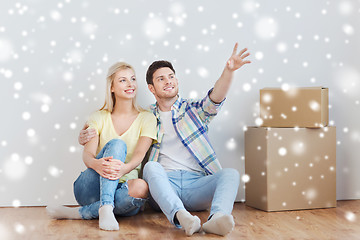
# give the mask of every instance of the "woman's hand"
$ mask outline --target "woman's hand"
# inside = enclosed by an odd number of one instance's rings
[[[127,173],[127,169],[126,164],[125,164],[121,161],[110,156],[111,157],[106,157],[98,159],[96,159],[94,164],[93,165],[93,169],[101,176],[110,180],[115,180],[119,179],[124,175]]]
[[[94,160],[92,163],[92,164],[91,168],[95,170],[99,175],[105,178],[110,178],[112,173],[111,172],[111,168],[108,167],[108,161],[112,159],[113,158],[111,155],[110,157],[106,157],[98,159],[94,159]]]
[[[109,160],[109,168],[112,173],[109,179],[112,180],[120,179],[122,177],[126,174],[130,172],[129,165],[124,163],[121,161],[117,159],[113,159]]]

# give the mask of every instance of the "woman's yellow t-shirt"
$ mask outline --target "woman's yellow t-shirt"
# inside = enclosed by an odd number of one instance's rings
[[[121,139],[126,143],[127,147],[127,155],[125,161],[127,164],[131,159],[139,138],[142,136],[148,137],[156,140],[157,132],[156,128],[157,122],[155,117],[152,113],[145,111],[140,112],[137,117],[129,128],[126,132],[119,136],[116,132],[113,124],[110,111],[105,110],[101,110],[96,112],[91,115],[88,121],[89,128],[94,128],[99,136],[99,144],[96,152],[96,156],[106,144],[108,142],[113,139]],[[130,172],[119,179],[119,182],[124,182],[133,179],[137,179],[141,166],[141,164]]]

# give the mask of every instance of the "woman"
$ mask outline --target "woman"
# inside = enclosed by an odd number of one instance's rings
[[[107,89],[105,103],[101,109],[91,115],[87,123],[90,128],[95,129],[97,135],[84,145],[83,160],[88,169],[82,173],[74,183],[74,191],[75,197],[81,207],[76,208],[60,207],[47,207],[48,213],[53,217],[59,219],[90,219],[99,218],[99,227],[104,230],[118,230],[119,226],[114,215],[125,216],[131,216],[137,214],[146,200],[148,193],[148,187],[146,182],[138,177],[141,163],[148,149],[156,137],[156,119],[153,114],[139,109],[136,104],[136,97],[137,83],[133,67],[126,63],[120,62],[110,67],[107,77]]]

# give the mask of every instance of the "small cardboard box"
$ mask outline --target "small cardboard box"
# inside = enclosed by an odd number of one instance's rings
[[[249,176],[249,180],[246,184],[246,205],[266,211],[277,211],[336,207],[336,127],[312,128],[277,128],[249,127],[245,133],[245,173]]]
[[[266,127],[304,127],[315,128],[327,126],[329,117],[328,110],[328,88],[316,87],[311,87],[307,88],[292,88],[286,91],[285,91],[280,88],[265,88],[260,90],[260,117],[263,122],[261,126]]]

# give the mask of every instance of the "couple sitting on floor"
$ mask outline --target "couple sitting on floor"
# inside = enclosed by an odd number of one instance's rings
[[[61,206],[47,208],[49,215],[57,219],[99,219],[99,227],[104,230],[119,230],[119,224],[114,216],[131,216],[137,214],[148,198],[154,208],[161,209],[171,223],[178,227],[183,228],[188,236],[200,231],[201,223],[199,217],[191,215],[188,211],[198,211],[210,208],[208,221],[201,226],[206,233],[225,235],[233,230],[235,224],[231,214],[239,184],[239,173],[234,169],[222,169],[207,135],[209,123],[220,110],[232,82],[234,71],[251,61],[245,60],[249,54],[245,48],[238,54],[236,44],[222,74],[208,94],[202,100],[189,100],[181,98],[178,94],[178,80],[175,75],[175,71],[171,63],[166,61],[155,61],[149,67],[146,74],[146,80],[149,89],[156,98],[156,103],[150,106],[150,111],[144,111],[136,105],[137,83],[134,68],[128,64],[122,62],[112,65],[108,72],[105,104],[101,109],[91,115],[79,137],[80,144],[84,145],[83,160],[87,168],[74,183],[74,195],[80,207],[72,208]],[[143,170],[143,179],[138,178],[142,161],[151,146],[150,157]]]

